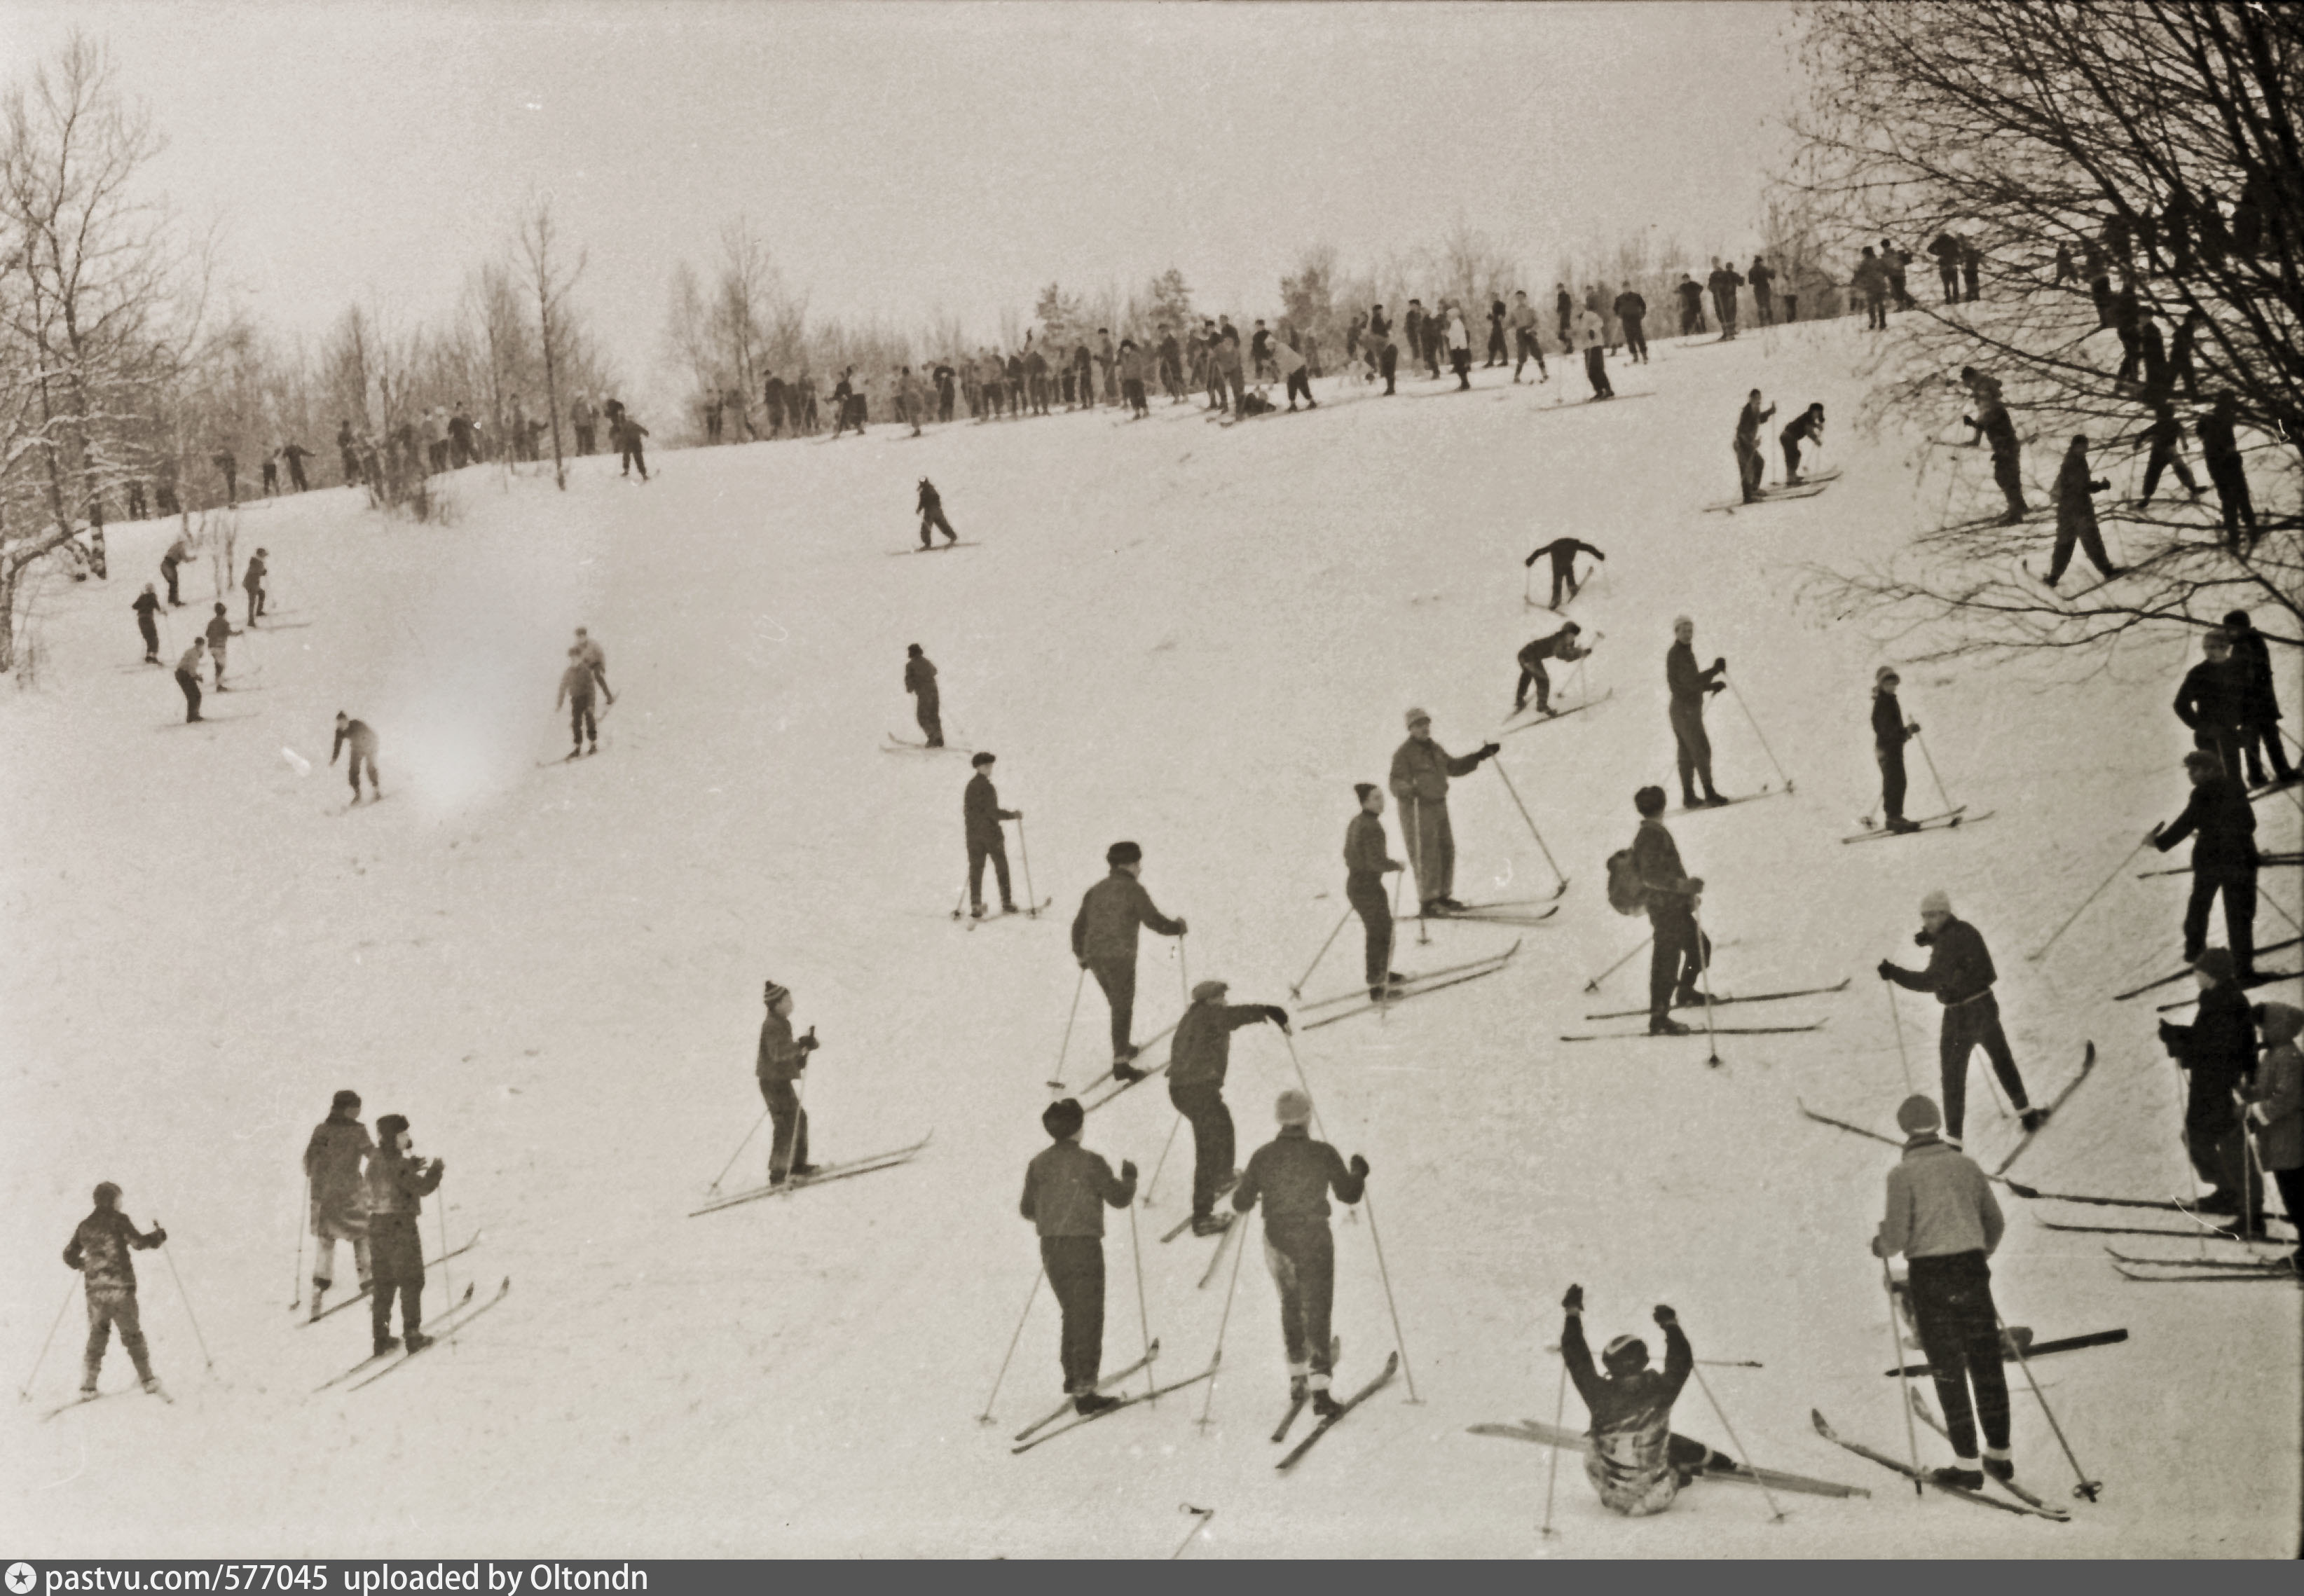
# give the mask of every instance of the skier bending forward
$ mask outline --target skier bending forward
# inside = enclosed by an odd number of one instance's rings
[[[1609,1342],[1603,1355],[1605,1375],[1596,1369],[1580,1325],[1583,1303],[1580,1285],[1571,1285],[1564,1299],[1561,1353],[1591,1417],[1585,1470],[1605,1506],[1632,1517],[1662,1513],[1673,1504],[1680,1489],[1708,1468],[1733,1469],[1734,1460],[1698,1441],[1670,1432],[1671,1409],[1694,1367],[1693,1354],[1672,1307],[1658,1304],[1653,1316],[1666,1338],[1666,1358],[1661,1373],[1648,1369],[1648,1347],[1636,1337],[1621,1336]]]

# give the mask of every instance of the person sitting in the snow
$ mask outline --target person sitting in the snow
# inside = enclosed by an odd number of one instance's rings
[[[1602,1355],[1605,1374],[1596,1369],[1581,1328],[1583,1301],[1580,1285],[1572,1285],[1564,1297],[1561,1354],[1591,1417],[1585,1469],[1605,1506],[1631,1516],[1650,1516],[1669,1508],[1681,1489],[1706,1470],[1734,1470],[1734,1460],[1700,1442],[1670,1432],[1671,1408],[1695,1366],[1691,1348],[1670,1305],[1656,1305],[1653,1317],[1666,1338],[1666,1358],[1661,1372],[1648,1368],[1649,1350],[1639,1338],[1621,1335],[1609,1342]]]

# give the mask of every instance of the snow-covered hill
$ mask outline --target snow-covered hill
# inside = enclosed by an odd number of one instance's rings
[[[1916,1499],[1885,1473],[1817,1439],[1820,1406],[1846,1434],[1902,1450],[1886,1308],[1867,1244],[1891,1151],[1803,1119],[1794,1102],[1888,1130],[1906,1086],[1876,960],[1910,956],[1919,897],[1941,885],[1991,940],[2020,1066],[2037,1097],[2053,1094],[2092,1038],[2103,1063],[2018,1168],[2051,1188],[2158,1195],[2192,1189],[2149,1007],[2108,994],[2176,966],[2182,878],[2122,879],[2042,963],[2034,949],[2184,790],[2166,704],[2185,660],[2173,639],[2076,683],[2040,668],[1904,671],[1904,700],[1973,830],[1844,848],[1875,802],[1868,695],[1885,658],[1860,625],[1800,609],[1801,566],[1884,550],[1948,504],[1990,494],[1982,460],[1834,435],[1823,495],[1750,513],[1698,507],[1733,495],[1729,433],[1745,389],[1853,416],[1854,322],[1658,346],[1652,367],[1616,367],[1616,404],[1558,408],[1580,372],[1521,387],[1409,382],[1393,401],[1325,383],[1318,411],[1243,430],[1158,407],[669,455],[643,487],[584,461],[566,494],[477,468],[454,482],[454,524],[382,521],[341,489],[244,509],[238,543],[269,549],[280,612],[235,644],[231,692],[182,726],[126,609],[174,530],[116,528],[111,581],[49,590],[39,687],[0,703],[0,1341],[27,1370],[74,1280],[55,1260],[97,1179],[124,1186],[132,1215],[166,1222],[167,1257],[144,1254],[144,1316],[175,1406],[123,1399],[38,1423],[70,1393],[82,1330],[74,1305],[9,1429],[0,1491],[26,1553],[1165,1555],[1213,1506],[1194,1555],[2284,1555],[2299,1507],[2298,1298],[2280,1287],[2141,1287],[2122,1281],[2088,1237],[2013,1212],[1995,1289],[2003,1313],[2045,1338],[2126,1326],[2126,1344],[2042,1361],[2051,1401],[2090,1474],[2108,1482],[2067,1526]],[[1604,707],[1504,740],[1504,767],[1573,882],[1503,975],[1297,1039],[1329,1136],[1373,1169],[1416,1403],[1404,1382],[1369,1403],[1289,1477],[1265,1438],[1285,1400],[1275,1295],[1258,1256],[1241,1271],[1213,1393],[1206,1386],[1021,1457],[1007,1435],[1058,1396],[1055,1311],[1044,1291],[993,1410],[977,1422],[1038,1264],[1015,1212],[1078,975],[1064,928],[1105,847],[1139,840],[1193,976],[1232,982],[1234,1000],[1284,1001],[1343,908],[1340,848],[1356,781],[1381,780],[1416,704],[1463,751],[1510,704],[1515,648],[1554,620],[1524,608],[1518,562],[1563,533],[1609,554],[1575,613],[1605,638],[1587,672]],[[1559,1043],[1642,1001],[1645,959],[1587,984],[1646,933],[1608,909],[1603,861],[1626,844],[1635,786],[1674,787],[1661,658],[1682,611],[1797,784],[1792,797],[1670,819],[1708,883],[1724,990],[1856,978],[1840,993],[1759,1012],[1828,1022],[1810,1034]],[[1465,1427],[1552,1413],[1560,1294],[1571,1280],[1592,1302],[1592,1329],[1648,1330],[1649,1307],[1678,1307],[1700,1356],[1758,1361],[1706,1372],[1762,1464],[1870,1487],[1850,1501],[1798,1498],[1788,1521],[1738,1486],[1699,1485],[1661,1519],[1606,1513],[1572,1465],[1559,1486],[1560,1540],[1539,1541],[1547,1455]],[[340,1086],[412,1119],[419,1149],[447,1159],[447,1229],[479,1249],[434,1272],[428,1306],[470,1280],[515,1282],[469,1338],[355,1395],[309,1393],[366,1351],[363,1313],[306,1328],[297,1291],[298,1153]],[[764,976],[787,984],[822,1038],[808,1088],[817,1157],[834,1161],[935,1136],[902,1170],[700,1219],[683,1217],[759,1114],[750,1075]],[[965,932],[947,916],[961,882],[963,761],[882,751],[910,730],[903,646],[939,664],[953,740],[998,755],[1050,912]],[[1224,1314],[1225,1277],[1196,1288],[1211,1243],[1156,1236],[1185,1211],[1188,1137],[1139,1218],[1146,1305],[1169,1378],[1205,1365]],[[1486,770],[1457,785],[1462,896],[1517,896],[1551,877],[1504,783]],[[1371,1374],[1393,1342],[1367,1218],[1338,1220],[1340,1385]],[[564,767],[553,692],[572,628],[604,642],[618,696],[598,758]],[[1242,1033],[1229,1088],[1245,1156],[1292,1075],[1283,1039]],[[1156,1085],[1091,1120],[1088,1143],[1150,1174],[1173,1114]],[[335,711],[382,737],[383,805],[346,812],[324,759]],[[979,547],[895,559],[911,541],[913,484],[931,475]],[[1737,695],[1711,715],[1724,787],[1776,778]],[[1136,1355],[1130,1223],[1108,1235],[1107,1367]],[[2064,1499],[2069,1472],[2035,1401],[2017,1397],[2024,1478]],[[1148,939],[1139,1034],[1174,1018],[1176,948]],[[1431,967],[1520,933],[1438,925],[1397,962]],[[1934,1092],[1936,1008],[1907,997],[1902,1019],[1916,1082]],[[1072,1034],[1071,1079],[1098,1069],[1105,1008],[1091,985]],[[1970,1146],[1989,1161],[2011,1144],[1980,1061]],[[1358,975],[1351,927],[1306,990],[1340,991]],[[2297,908],[2292,877],[2269,878],[2264,935]],[[2298,811],[2266,800],[2266,846],[2294,847]],[[1724,1444],[1691,1385],[1678,1427]],[[216,1358],[206,1373],[171,1262]]]

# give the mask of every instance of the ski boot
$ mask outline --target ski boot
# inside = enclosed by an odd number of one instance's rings
[[[2047,1122],[2049,1113],[2045,1109],[2027,1107],[2020,1110],[2020,1122],[2026,1134],[2035,1132]]]
[[[1674,1009],[1706,1007],[1706,998],[1699,989],[1694,983],[1682,983],[1675,991],[1670,1005]]]
[[[1972,1490],[1981,1490],[1986,1479],[1980,1469],[1960,1466],[1950,1466],[1927,1471],[1928,1482],[1944,1487]]]
[[[1919,823],[1902,816],[1890,817],[1886,823],[1886,829],[1893,834],[1902,834],[1918,832],[1922,829]]]
[[[1466,913],[1467,906],[1450,896],[1444,895],[1436,900],[1437,907],[1444,912],[1452,914]]]
[[[1324,1385],[1311,1392],[1311,1409],[1317,1418],[1325,1421],[1340,1417],[1344,1411],[1343,1405],[1336,1401],[1331,1390]]]
[[[315,1280],[313,1284],[313,1291],[309,1321],[316,1321],[323,1316],[323,1297],[330,1283]]]
[[[982,919],[985,915],[984,906],[980,902],[971,904],[968,914],[971,919]]]
[[[791,1176],[797,1178],[805,1178],[819,1173],[819,1166],[814,1163],[797,1163],[792,1167]]]
[[[1010,901],[1004,900],[1001,910],[1002,915],[1012,915],[1020,912],[1016,905]]]
[[[1119,1406],[1120,1398],[1103,1393],[1091,1390],[1074,1396],[1073,1404],[1076,1414],[1084,1416],[1092,1415]]]
[[[140,1382],[141,1389],[147,1394],[165,1398],[165,1393],[156,1375],[148,1374],[143,1377]]]
[[[1992,1479],[2004,1484],[2012,1482],[2015,1473],[2012,1458],[2002,1449],[1987,1448],[1980,1460],[1982,1472]]]
[[[1650,1018],[1648,1034],[1651,1035],[1683,1036],[1691,1034],[1690,1026],[1665,1016],[1656,1016]]]
[[[1300,1406],[1309,1400],[1309,1375],[1301,1372],[1292,1372],[1289,1381],[1289,1396],[1291,1403]]]
[[[1138,1050],[1131,1046],[1115,1053],[1111,1072],[1113,1078],[1124,1084],[1131,1083],[1145,1078],[1146,1072],[1134,1068],[1132,1061],[1138,1055]]]
[[[382,1358],[401,1347],[399,1338],[385,1335],[374,1337],[372,1343],[372,1357]]]
[[[404,1336],[404,1344],[408,1352],[412,1355],[434,1344],[436,1338],[425,1334],[418,1330],[411,1330]]]
[[[1230,1216],[1212,1213],[1195,1216],[1191,1221],[1191,1231],[1197,1237],[1220,1235],[1228,1229],[1231,1222]]]

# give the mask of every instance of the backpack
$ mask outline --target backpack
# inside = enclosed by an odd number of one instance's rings
[[[1618,913],[1629,916],[1643,914],[1647,908],[1647,891],[1635,866],[1631,849],[1626,849],[1612,854],[1607,860],[1607,896],[1610,906]]]

